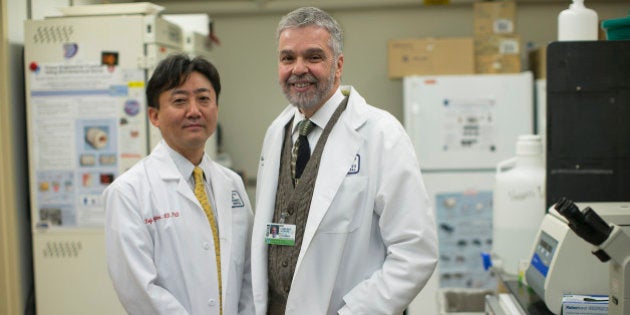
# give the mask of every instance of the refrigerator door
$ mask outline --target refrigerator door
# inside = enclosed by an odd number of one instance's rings
[[[99,230],[93,229],[89,230],[59,230],[49,233],[33,233],[35,288],[37,314],[45,315],[74,314],[122,315],[127,314],[119,301],[108,274],[105,262],[105,253],[104,234]]]
[[[421,168],[425,170],[447,170],[494,169],[497,163],[514,155],[516,138],[520,135],[533,133],[533,78],[531,72],[515,74],[431,76],[412,76],[404,78],[404,109],[405,125],[416,149]]]
[[[423,172],[423,179],[434,210],[438,229],[439,251],[439,257],[438,266],[426,285],[409,306],[409,314],[439,314],[439,306],[436,297],[441,288],[482,288],[487,289],[496,287],[496,279],[483,269],[480,253],[490,251],[492,243],[492,192],[494,185],[494,172],[449,172]]]

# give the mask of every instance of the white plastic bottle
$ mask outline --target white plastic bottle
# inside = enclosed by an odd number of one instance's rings
[[[568,9],[562,11],[558,16],[558,41],[571,41],[594,40],[598,40],[598,33],[599,23],[597,13],[593,10],[585,7],[584,0],[573,0],[573,2]]]
[[[517,138],[516,157],[500,162],[497,166],[495,188],[493,192],[493,240],[492,253],[502,261],[503,271],[508,274],[517,275],[520,261],[531,259],[530,255],[535,238],[546,211],[545,206],[545,170],[541,138],[539,135],[522,135]]]

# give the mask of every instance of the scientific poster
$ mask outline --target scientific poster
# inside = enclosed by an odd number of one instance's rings
[[[30,129],[30,165],[35,171],[37,193],[35,203],[38,217],[33,219],[38,227],[68,227],[103,226],[104,212],[101,195],[104,189],[119,175],[147,154],[147,147],[144,78],[144,70],[136,69],[128,70],[97,64],[43,64],[33,68],[30,76],[30,95],[31,99],[29,111]]]

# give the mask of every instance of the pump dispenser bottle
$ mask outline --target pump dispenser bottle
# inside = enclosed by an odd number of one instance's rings
[[[584,0],[573,0],[573,2],[568,9],[562,11],[558,16],[558,41],[573,41],[596,40],[598,39],[598,29],[599,25],[597,13],[593,10],[585,7]]]

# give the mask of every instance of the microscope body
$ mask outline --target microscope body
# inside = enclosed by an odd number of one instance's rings
[[[610,224],[606,222],[591,208],[587,207],[580,211],[572,201],[562,198],[559,202],[555,204],[554,208],[569,221],[568,225],[576,234],[594,246],[593,254],[603,262],[610,261],[609,286],[609,298],[608,315],[630,315],[630,241],[629,230],[625,230],[618,224]]]
[[[608,315],[630,315],[630,237],[618,225],[612,225],[613,229],[606,241],[595,248],[604,252],[611,258],[610,265],[609,300]]]

